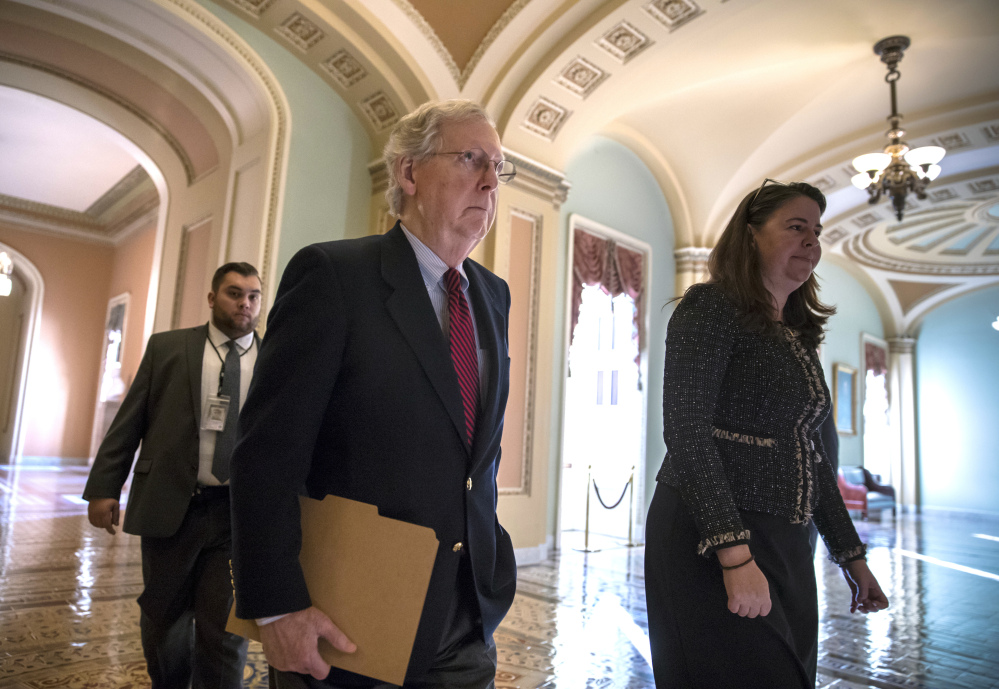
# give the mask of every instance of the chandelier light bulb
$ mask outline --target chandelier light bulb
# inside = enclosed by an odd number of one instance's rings
[[[937,146],[924,146],[909,151],[904,157],[907,163],[915,167],[919,167],[923,165],[929,165],[934,166],[941,161],[946,152],[944,148]]]
[[[935,164],[929,166],[925,173],[922,173],[922,176],[928,181],[933,181],[938,177],[942,170],[940,166]]]
[[[851,178],[851,183],[859,189],[865,189],[871,185],[874,179],[866,172],[860,172]]]
[[[0,273],[0,296],[5,297],[9,296],[11,294],[12,286],[12,281],[7,275]]]
[[[867,172],[873,170],[879,172],[885,169],[891,162],[892,156],[886,153],[871,153],[864,154],[855,158],[852,163],[855,169],[859,172]]]

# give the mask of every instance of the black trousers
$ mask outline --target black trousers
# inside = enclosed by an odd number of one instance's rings
[[[496,649],[493,639],[484,640],[482,627],[468,561],[465,555],[460,566],[456,594],[452,597],[442,639],[430,670],[421,677],[407,678],[403,689],[494,689],[497,662]],[[278,671],[270,668],[270,686],[279,689],[352,689],[359,686],[368,689],[394,689],[397,685],[376,682],[356,675],[344,680],[318,680],[306,675]]]
[[[227,487],[208,490],[193,497],[182,524],[175,535],[165,538],[143,537],[141,543],[144,590],[139,598],[141,638],[153,689],[173,689],[191,686],[195,689],[241,688],[248,642],[244,638],[224,632],[232,600],[232,588],[229,563],[231,548],[230,508]]]
[[[806,526],[761,513],[741,512],[741,518],[751,533],[750,549],[769,583],[772,609],[769,615],[748,619],[729,612],[721,569],[715,557],[705,558],[695,552],[699,537],[692,517],[674,489],[659,483],[647,519],[645,570],[650,639],[657,689],[716,689],[723,686],[744,689],[786,689],[815,688],[818,624],[817,598],[813,559]]]

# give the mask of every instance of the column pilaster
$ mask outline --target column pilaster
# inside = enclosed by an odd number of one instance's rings
[[[919,504],[918,458],[916,426],[915,389],[915,351],[916,339],[909,337],[888,338],[889,357],[890,412],[892,431],[896,446],[893,454],[891,483],[896,487],[898,503],[908,510],[915,510]]]

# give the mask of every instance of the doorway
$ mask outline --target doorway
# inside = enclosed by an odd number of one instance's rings
[[[13,262],[13,272],[11,276],[11,293],[7,296],[0,296],[0,464],[17,464],[22,451],[21,425],[29,359],[35,331],[40,320],[43,285],[40,273],[23,255],[5,244],[0,244],[0,250],[7,254]]]
[[[887,342],[864,333],[861,337],[861,344],[863,356],[862,392],[861,407],[862,411],[863,459],[863,466],[873,474],[879,476],[883,483],[894,485],[891,467],[892,463],[893,442],[890,426],[890,409],[888,371],[887,365],[888,351]]]
[[[572,305],[569,316],[559,509],[560,547],[599,549],[623,547],[638,540],[644,515],[641,500],[644,488],[647,401],[645,335],[647,318],[645,296],[648,282],[649,248],[629,237],[575,215],[570,219],[573,265],[570,286]]]

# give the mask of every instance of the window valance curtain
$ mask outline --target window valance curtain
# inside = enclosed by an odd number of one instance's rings
[[[636,342],[639,353],[635,360],[638,365],[645,337],[642,315],[643,311],[643,254],[618,245],[612,240],[599,237],[579,229],[574,229],[571,329],[573,333],[578,321],[584,286],[598,286],[613,298],[625,293],[633,299],[635,306],[633,317],[633,337]]]

